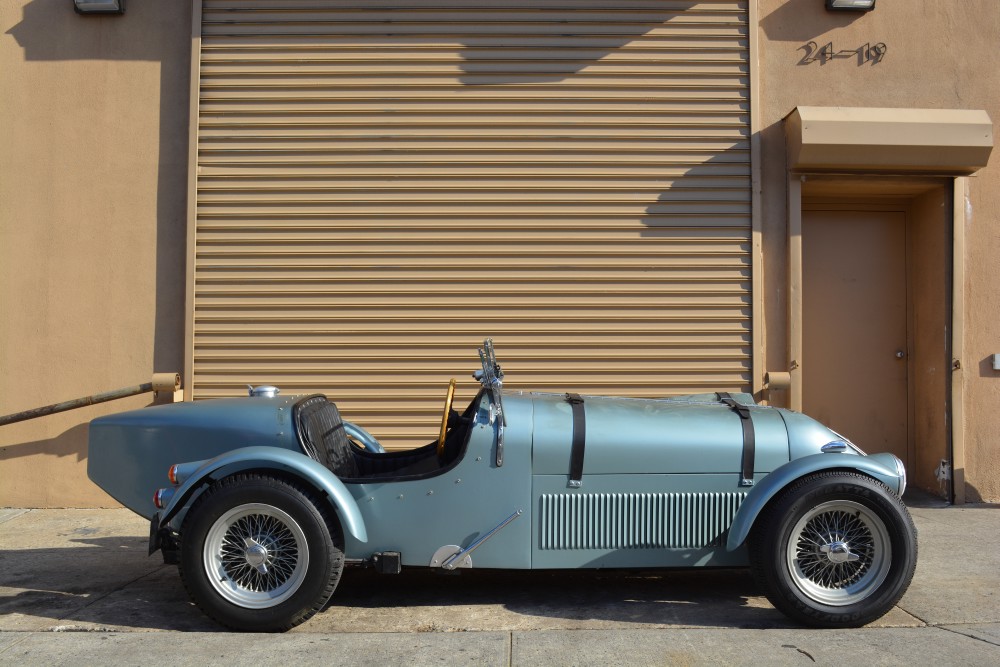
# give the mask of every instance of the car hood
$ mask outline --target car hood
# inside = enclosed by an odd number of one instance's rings
[[[736,473],[740,470],[743,442],[741,419],[731,408],[718,402],[715,393],[666,399],[638,399],[584,396],[586,440],[584,474],[661,473]],[[532,473],[542,475],[568,475],[573,430],[571,407],[563,394],[535,394],[505,395],[505,400],[526,400],[532,403],[533,425]],[[755,431],[757,472],[767,472],[789,461],[789,453],[786,429],[779,413],[771,408],[755,405],[748,394],[733,394],[737,402],[750,406]]]

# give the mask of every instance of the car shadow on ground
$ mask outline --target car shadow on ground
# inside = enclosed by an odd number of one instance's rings
[[[64,548],[0,549],[0,630],[195,630],[218,631],[219,627],[206,617],[190,602],[178,575],[176,567],[163,565],[160,556],[146,557],[148,538],[144,536],[73,537]]]
[[[408,568],[399,576],[380,575],[369,569],[348,567],[328,607],[302,628],[308,632],[387,632],[599,628],[648,626],[733,627],[788,627],[788,621],[763,600],[747,570],[601,571],[534,571],[468,570],[454,575],[421,568]],[[221,627],[202,614],[189,600],[176,567],[163,565],[159,554],[146,557],[146,536],[83,537],[71,539],[66,547],[0,551],[0,630],[138,630],[219,631]]]
[[[766,628],[791,627],[787,619],[765,602],[747,569],[640,571],[623,570],[565,571],[466,570],[457,574],[445,574],[436,570],[413,570],[398,576],[379,575],[370,570],[348,569],[327,610],[328,615],[343,615],[356,621],[373,620],[385,610],[393,610],[382,619],[392,627],[379,626],[379,630],[402,629],[401,623],[419,628],[422,614],[428,630],[499,630],[603,628],[649,626]],[[321,617],[316,623],[330,623]]]

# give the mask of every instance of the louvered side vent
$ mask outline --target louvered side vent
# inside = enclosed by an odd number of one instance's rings
[[[544,550],[569,549],[586,549],[701,548],[722,546],[728,529],[740,505],[746,497],[746,493],[698,493],[662,494],[546,494],[541,496],[540,548]]]

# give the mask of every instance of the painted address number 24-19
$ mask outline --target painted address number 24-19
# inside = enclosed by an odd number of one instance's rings
[[[822,65],[836,58],[856,58],[858,67],[867,63],[877,64],[883,59],[887,51],[887,45],[881,42],[873,44],[867,43],[855,49],[849,49],[835,50],[832,41],[820,47],[815,41],[810,41],[797,48],[805,53],[797,65],[808,65],[817,61]]]

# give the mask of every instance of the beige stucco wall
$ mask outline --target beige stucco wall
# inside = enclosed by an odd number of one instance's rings
[[[785,147],[781,120],[797,106],[834,106],[986,109],[995,123],[1000,117],[1000,72],[994,66],[996,44],[1000,43],[1000,17],[995,0],[881,1],[871,14],[827,13],[821,0],[758,0],[760,89],[758,93],[762,155],[762,203],[767,371],[787,369],[787,236]],[[1000,251],[1000,159],[994,154],[989,165],[971,178],[966,220],[966,251],[965,392],[965,433],[967,500],[1000,500],[1000,412],[1000,376],[988,363],[991,354],[1000,351],[1000,291],[995,267]],[[811,41],[818,48],[832,42],[833,51],[846,55],[823,62],[802,62]],[[848,53],[868,44],[885,43],[885,57],[875,65]]]
[[[185,245],[191,10],[190,2],[131,2],[125,15],[95,18],[76,15],[70,0],[4,0],[0,10],[0,415],[149,381],[152,372],[181,370],[183,362],[183,274]],[[149,404],[150,395],[0,427],[0,506],[105,506],[114,502],[86,479],[86,422],[97,415]]]

